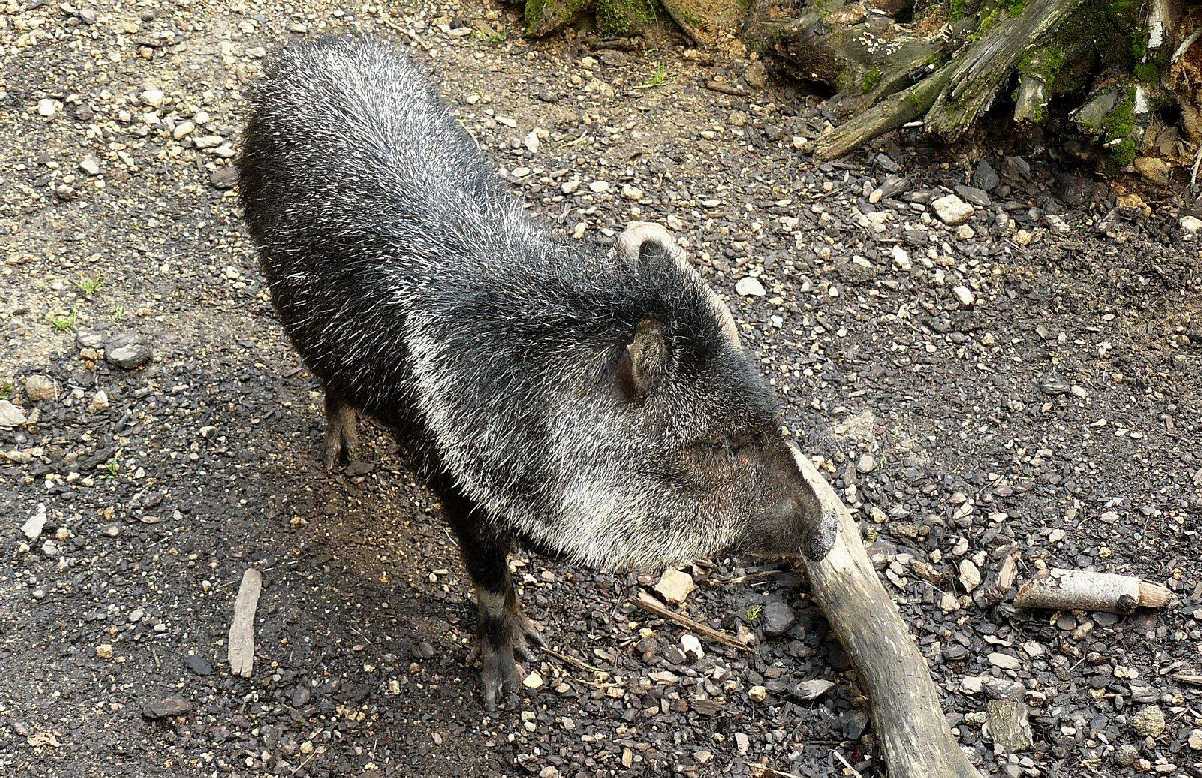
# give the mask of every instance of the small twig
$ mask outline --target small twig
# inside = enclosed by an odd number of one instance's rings
[[[839,761],[858,778],[862,778],[862,776],[842,755],[838,750],[832,750],[832,752]]]
[[[578,669],[606,675],[610,675],[609,672],[578,659],[545,646],[543,646],[540,650]]]
[[[1174,675],[1173,678],[1178,681],[1187,685],[1202,686],[1202,675],[1194,674],[1179,673]]]
[[[716,92],[738,97],[749,97],[750,93],[740,87],[713,80],[707,80],[704,85],[706,88]]]
[[[1191,175],[1191,191],[1196,192],[1198,191],[1198,178],[1200,167],[1202,167],[1202,143],[1199,143],[1198,151],[1194,162],[1192,166]]]
[[[638,597],[631,601],[641,608],[664,618],[674,621],[711,640],[742,651],[751,652],[755,650],[745,645],[729,634],[715,629],[669,609],[660,604],[644,592],[640,592]]]
[[[770,767],[756,763],[749,763],[749,768],[759,771],[759,776],[769,775],[778,776],[782,778],[800,778],[802,777],[794,773],[780,771]]]

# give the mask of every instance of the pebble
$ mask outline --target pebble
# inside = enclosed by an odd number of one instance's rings
[[[748,276],[741,279],[736,283],[735,290],[740,296],[749,297],[763,297],[767,294],[763,285],[757,278]]]
[[[110,408],[110,401],[105,390],[98,390],[88,403],[88,412],[97,413]]]
[[[976,564],[972,560],[965,558],[960,561],[959,566],[959,579],[966,591],[970,593],[980,585],[982,581],[982,575]]]
[[[973,206],[965,202],[959,197],[953,194],[949,194],[934,200],[931,205],[939,219],[949,226],[958,226],[968,221],[972,216],[974,212]]]
[[[236,168],[231,165],[222,165],[214,169],[210,172],[209,179],[211,185],[215,188],[221,190],[228,190],[233,188],[236,184],[238,180],[238,173]]]
[[[185,120],[175,125],[172,131],[173,138],[177,140],[182,139],[192,133],[195,129],[195,123],[190,120]]]
[[[748,691],[748,697],[755,702],[762,702],[767,699],[768,694],[766,688],[761,685],[753,685]]]
[[[767,84],[767,71],[765,66],[762,61],[756,61],[751,62],[747,65],[744,76],[749,86],[758,89],[764,88]]]
[[[1027,750],[1034,744],[1028,716],[1028,706],[1021,701],[1008,700],[989,700],[987,707],[987,718],[989,729],[993,739],[995,751],[1007,754]]]
[[[610,188],[609,182],[601,180],[597,180],[590,182],[589,189],[594,193],[598,194],[608,192]]]
[[[820,697],[834,687],[834,683],[824,679],[812,679],[799,683],[791,692],[792,696],[801,701],[811,701]]]
[[[972,177],[972,183],[974,187],[987,192],[991,191],[999,185],[1000,179],[996,170],[985,160],[981,160],[977,165]]]
[[[872,454],[866,453],[857,458],[856,467],[859,472],[866,474],[875,469],[876,462]]]
[[[37,539],[41,534],[45,526],[47,519],[46,507],[44,503],[39,503],[34,513],[21,527],[22,532],[28,540],[33,541]]]
[[[95,646],[95,653],[98,658],[103,659],[111,659],[113,656],[113,647],[111,644],[103,643]]]
[[[696,661],[704,657],[705,653],[698,638],[690,633],[686,633],[681,636],[680,641],[682,649],[686,656],[690,657]]]
[[[1184,231],[1191,235],[1195,235],[1202,231],[1202,220],[1190,215],[1182,216],[1179,222]]]
[[[195,707],[191,701],[176,697],[170,697],[162,700],[147,704],[142,711],[143,717],[150,720],[155,720],[174,717],[188,713]]]
[[[58,392],[57,387],[52,379],[44,375],[36,374],[27,377],[24,382],[24,388],[26,397],[33,402],[38,402],[57,399]]]
[[[658,593],[668,602],[678,604],[683,602],[695,586],[692,576],[685,572],[673,569],[666,569],[653,588]]]
[[[58,105],[56,101],[51,99],[41,99],[37,104],[37,111],[40,116],[47,117],[51,117],[56,113]]]
[[[971,289],[961,285],[953,288],[953,292],[961,306],[966,307],[970,307],[974,305],[976,300],[975,296]]]
[[[1156,738],[1165,732],[1166,725],[1164,713],[1159,706],[1147,706],[1138,711],[1131,719],[1130,726],[1140,736]]]
[[[135,369],[144,365],[150,361],[153,355],[150,345],[137,334],[128,333],[119,335],[109,339],[105,345],[105,359],[110,363],[124,369]]]
[[[156,109],[162,105],[164,98],[164,93],[157,88],[152,87],[143,91],[140,96],[141,101],[148,106]]]
[[[1128,767],[1134,764],[1138,756],[1138,749],[1134,746],[1130,744],[1123,744],[1118,749],[1115,755],[1115,762],[1121,766]]]
[[[1134,160],[1133,166],[1137,173],[1150,182],[1160,186],[1167,186],[1171,181],[1171,167],[1163,160],[1156,157],[1139,157]]]
[[[1193,729],[1188,736],[1188,745],[1193,750],[1198,750],[1202,751],[1202,729]]]
[[[544,681],[540,673],[536,671],[530,671],[523,680],[523,685],[527,688],[532,689],[536,689],[540,688],[544,685]]]
[[[185,667],[194,674],[200,676],[210,676],[213,672],[213,665],[206,659],[196,655],[186,655],[182,660]]]
[[[27,422],[27,418],[24,412],[20,407],[16,406],[7,400],[0,400],[0,428],[12,428],[21,426]]]
[[[988,655],[988,659],[991,664],[1002,669],[1015,670],[1021,666],[1020,660],[1013,656],[998,652],[992,652]]]
[[[93,155],[87,155],[80,161],[79,166],[84,172],[92,176],[98,176],[101,172],[99,161]]]

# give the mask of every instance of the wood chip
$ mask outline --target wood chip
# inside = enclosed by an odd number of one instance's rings
[[[228,658],[233,675],[249,678],[252,674],[254,655],[254,619],[262,584],[261,574],[255,568],[250,568],[244,573],[234,607],[234,614],[228,637]]]

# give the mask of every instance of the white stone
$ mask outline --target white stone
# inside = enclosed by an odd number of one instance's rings
[[[38,114],[44,117],[50,117],[54,115],[57,109],[57,102],[51,99],[41,99],[37,105]]]
[[[609,182],[599,180],[595,180],[589,184],[589,189],[593,192],[598,194],[607,192],[610,188]]]
[[[975,295],[968,287],[960,285],[953,288],[953,292],[960,304],[964,307],[972,307],[975,303]]]
[[[14,405],[9,400],[0,400],[0,428],[9,428],[21,426],[26,423],[27,419],[23,409]]]
[[[892,260],[894,265],[901,270],[908,271],[912,269],[912,262],[909,254],[906,249],[898,245],[894,245],[891,251]]]
[[[679,570],[668,569],[663,572],[659,580],[653,588],[658,593],[667,601],[673,603],[681,603],[695,587],[694,582],[690,574]]]
[[[974,213],[974,207],[953,194],[949,194],[935,200],[931,204],[938,218],[946,224],[953,226],[958,226],[968,221]]]
[[[157,88],[152,87],[143,91],[140,96],[142,102],[151,107],[156,108],[162,105],[164,97],[163,92]]]
[[[46,512],[46,508],[43,503],[39,503],[33,515],[22,525],[21,529],[26,538],[31,541],[36,540],[40,535],[45,525],[47,519]]]
[[[98,176],[101,171],[99,162],[93,155],[88,155],[83,158],[79,164],[80,169],[92,176]]]
[[[965,558],[960,561],[959,566],[959,580],[967,592],[971,592],[982,583],[982,576],[977,566],[972,560]]]
[[[762,297],[766,295],[766,291],[761,282],[756,278],[748,276],[741,279],[736,283],[735,291],[738,295],[748,297]]]
[[[1202,231],[1202,220],[1199,219],[1193,216],[1188,215],[1181,218],[1179,223],[1184,230],[1191,235],[1195,235]]]
[[[536,131],[532,129],[524,138],[523,142],[525,146],[532,154],[537,153],[540,145],[540,141]]]
[[[704,651],[699,640],[696,636],[689,633],[685,633],[680,637],[680,642],[685,655],[697,661],[705,656]]]

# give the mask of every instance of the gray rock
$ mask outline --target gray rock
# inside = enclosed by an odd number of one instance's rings
[[[972,216],[974,212],[973,206],[965,202],[959,197],[953,194],[949,194],[932,201],[931,205],[939,219],[950,226],[958,226],[967,222]]]
[[[213,672],[213,666],[209,661],[202,657],[195,655],[188,655],[183,658],[183,663],[186,668],[193,673],[199,676],[210,676]]]
[[[24,412],[20,407],[16,406],[7,400],[0,400],[0,428],[12,428],[20,426],[26,423],[27,418]]]
[[[150,345],[138,335],[130,333],[115,336],[107,341],[105,345],[105,359],[110,363],[124,369],[135,369],[146,364],[151,360],[153,353]]]
[[[796,621],[796,615],[788,604],[780,600],[772,600],[764,608],[762,625],[765,635],[776,637],[785,634]]]
[[[143,718],[154,720],[169,718],[185,714],[193,710],[194,705],[191,701],[176,697],[171,697],[147,704],[142,711]]]
[[[214,188],[222,190],[227,190],[231,189],[236,185],[238,178],[237,169],[229,164],[215,168],[210,174],[210,183]]]
[[[991,199],[988,193],[982,189],[970,186],[962,185],[956,185],[954,188],[957,194],[964,200],[978,207],[988,207],[991,203]]]
[[[1024,703],[1014,700],[990,700],[987,706],[988,727],[993,739],[995,752],[1008,754],[1027,750],[1034,744],[1028,716],[1028,708]]]
[[[999,175],[993,167],[985,160],[981,160],[978,164],[972,176],[972,184],[979,189],[987,192],[991,191],[999,185],[1000,181]]]
[[[1123,744],[1118,749],[1115,755],[1115,760],[1120,766],[1127,767],[1133,765],[1138,756],[1138,749],[1134,745],[1128,744]]]
[[[818,698],[834,687],[834,683],[824,679],[813,679],[799,683],[791,692],[791,695],[800,701],[811,701]]]

